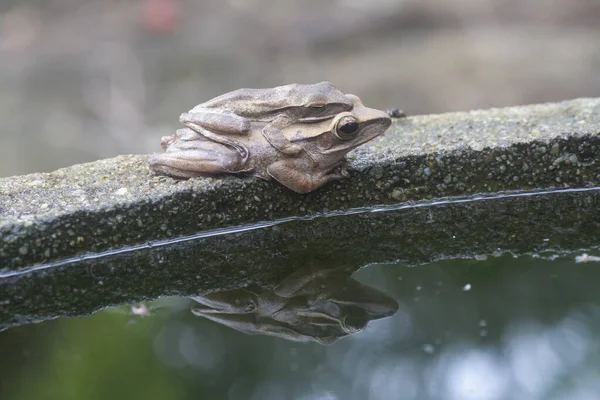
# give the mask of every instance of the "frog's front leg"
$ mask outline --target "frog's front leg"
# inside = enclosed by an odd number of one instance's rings
[[[315,170],[306,172],[301,165],[297,165],[296,160],[282,160],[272,164],[267,167],[267,173],[281,184],[298,193],[308,193],[314,191],[328,182],[342,179],[348,176],[345,171],[339,172],[333,172],[338,165],[343,167],[343,163],[337,163],[340,164],[324,171]]]
[[[280,115],[264,127],[262,131],[263,135],[272,146],[282,153],[288,155],[297,155],[302,151],[302,147],[296,144],[291,143],[283,136],[282,131],[285,128],[293,124],[295,121],[284,115]]]

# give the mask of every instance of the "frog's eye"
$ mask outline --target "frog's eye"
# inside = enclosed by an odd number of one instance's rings
[[[351,116],[345,116],[338,121],[334,134],[341,140],[349,140],[355,138],[359,130],[359,124],[357,119]]]
[[[254,301],[250,301],[246,304],[244,312],[249,313],[255,310],[257,307],[256,303],[252,302]]]
[[[349,334],[353,334],[358,333],[364,330],[367,325],[369,320],[367,316],[360,312],[356,315],[352,315],[352,314],[345,316],[341,319],[340,323],[344,331]]]

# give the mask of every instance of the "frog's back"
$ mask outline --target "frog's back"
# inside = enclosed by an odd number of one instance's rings
[[[320,101],[325,103],[336,102],[344,103],[348,101],[343,93],[338,90],[329,82],[323,82],[312,84],[291,84],[270,88],[255,89],[251,88],[243,88],[218,96],[194,108],[212,108],[230,111],[240,116],[251,118],[276,114],[281,110],[297,107],[301,107],[314,102]]]

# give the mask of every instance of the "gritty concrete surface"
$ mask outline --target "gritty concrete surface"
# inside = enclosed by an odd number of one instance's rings
[[[551,259],[560,258],[571,260],[585,252],[597,254],[600,237],[600,187],[566,192],[555,192],[551,194],[494,196],[488,198],[454,199],[431,202],[410,202],[384,212],[371,213],[368,209],[361,213],[309,220],[289,221],[261,229],[200,238],[174,243],[134,248],[96,258],[76,258],[60,264],[48,264],[0,278],[0,330],[19,325],[61,317],[86,315],[112,305],[130,304],[169,295],[191,296],[255,284],[270,288],[289,274],[306,267],[315,270],[341,268],[354,270],[371,263],[399,263],[403,266],[414,266],[438,260],[464,258],[471,260],[474,270],[483,271],[478,261],[505,255],[510,263],[510,256],[532,255]],[[505,279],[500,272],[488,272],[500,280]]]
[[[578,99],[559,103],[413,117],[397,120],[384,136],[358,149],[349,155],[353,171],[350,178],[307,195],[298,195],[276,183],[238,177],[198,178],[182,181],[151,175],[147,169],[147,155],[127,155],[66,168],[50,173],[19,176],[0,179],[0,265],[4,273],[67,257],[185,235],[207,230],[292,216],[315,215],[327,211],[398,203],[408,201],[511,190],[526,190],[542,188],[573,188],[598,186],[600,179],[600,99]]]

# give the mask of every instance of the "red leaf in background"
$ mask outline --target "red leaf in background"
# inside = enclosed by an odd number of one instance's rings
[[[143,0],[143,23],[145,28],[151,31],[160,32],[166,32],[174,30],[180,21],[181,11],[181,5],[179,0]]]

